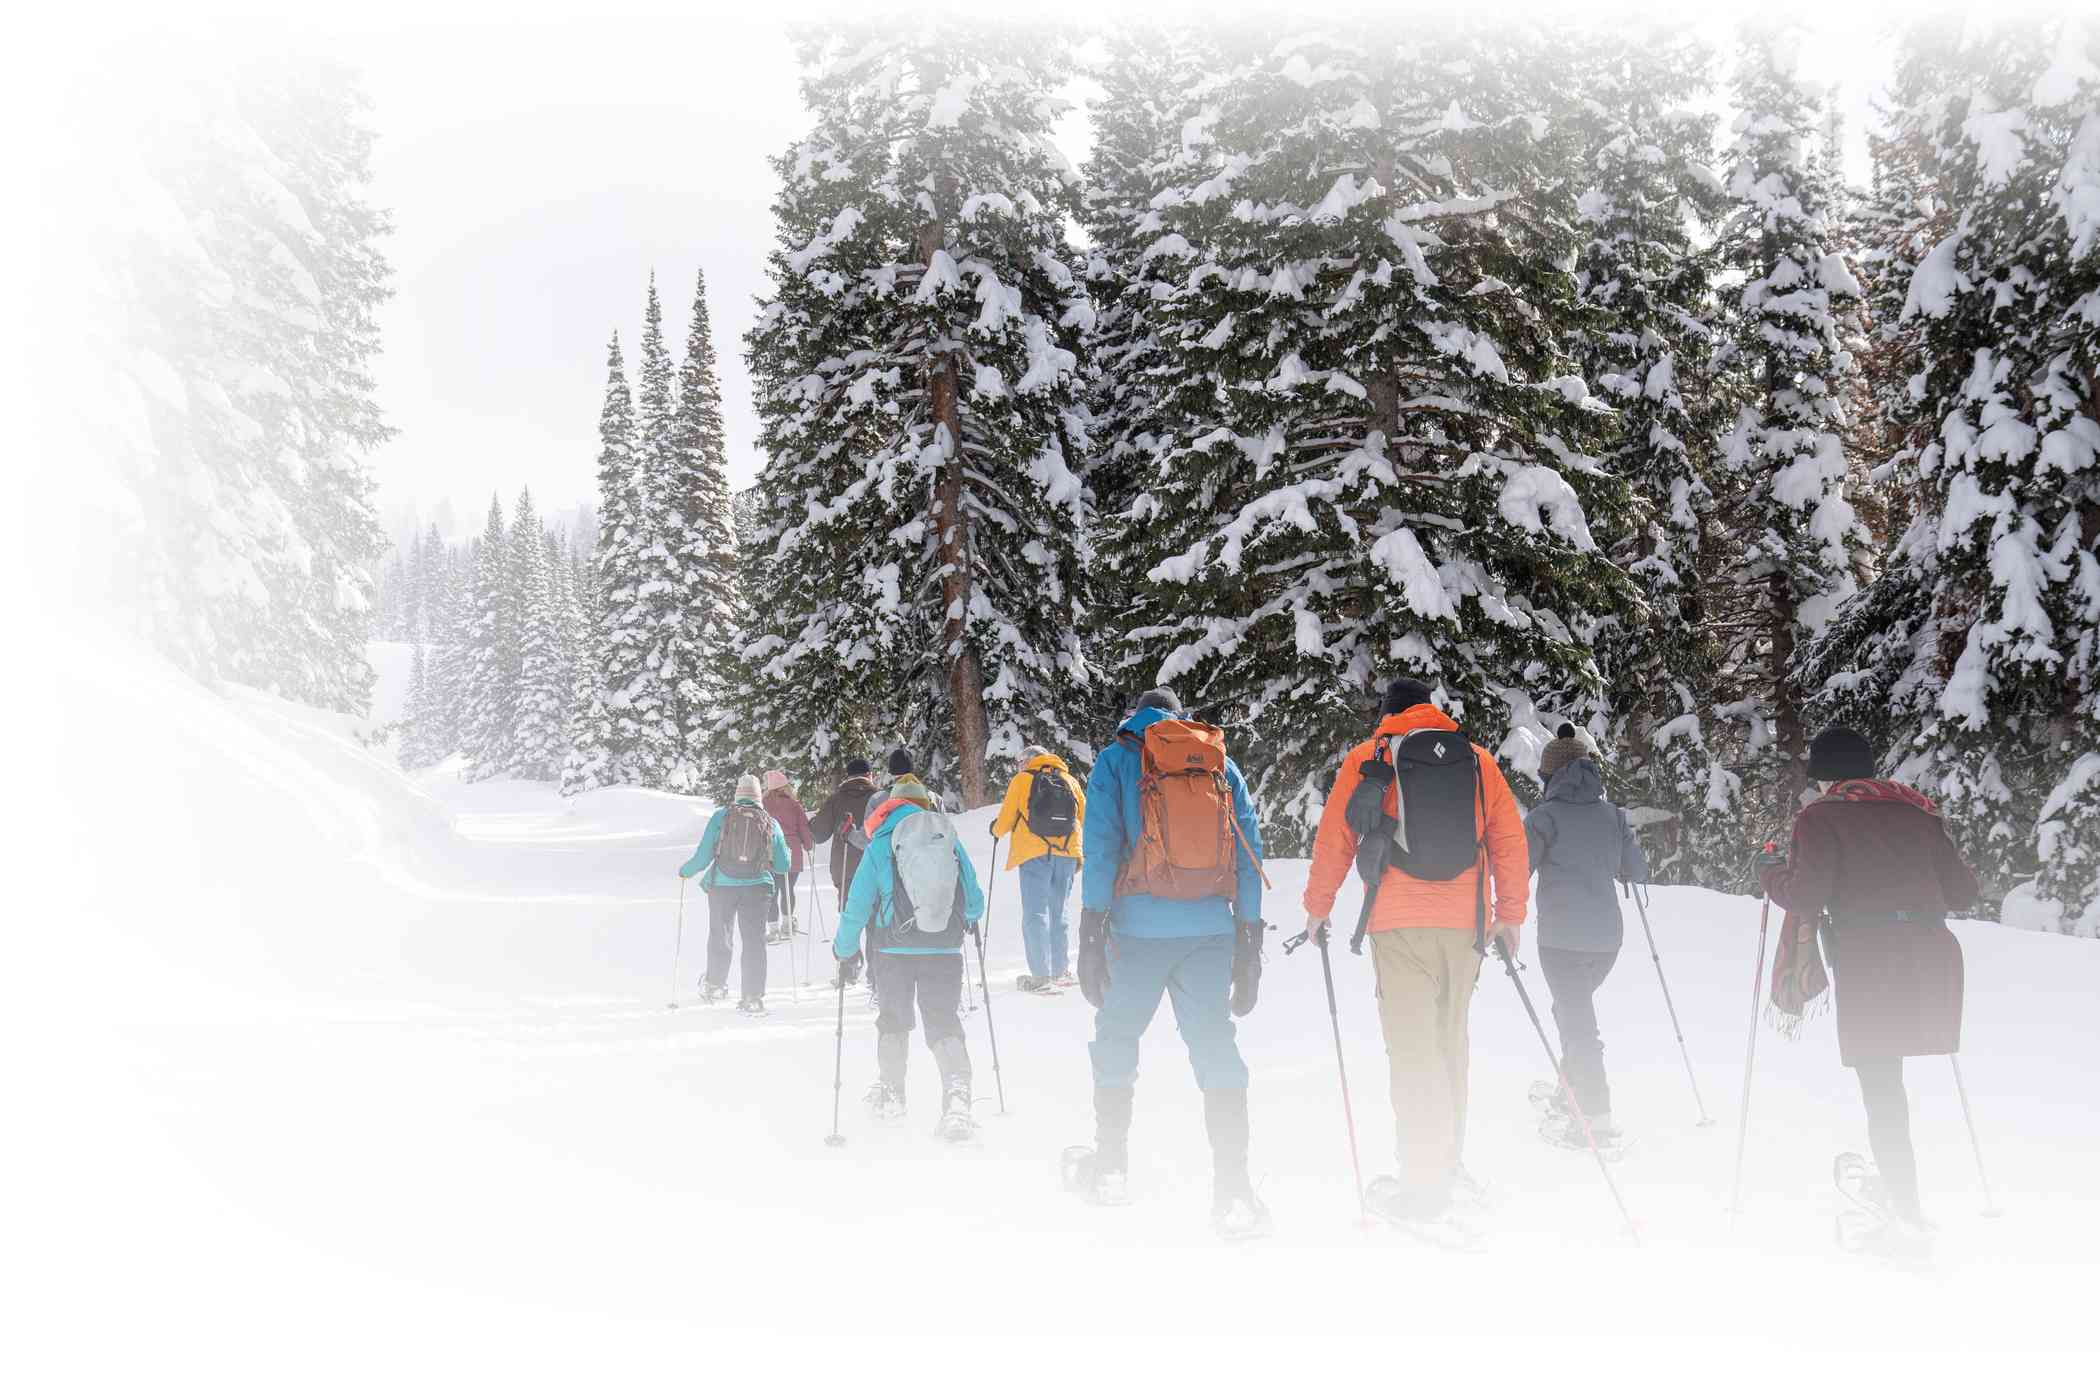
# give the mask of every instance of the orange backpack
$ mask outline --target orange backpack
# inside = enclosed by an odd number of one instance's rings
[[[1139,803],[1141,826],[1135,848],[1118,877],[1116,894],[1142,893],[1176,900],[1235,895],[1237,887],[1235,845],[1242,846],[1266,885],[1266,878],[1238,826],[1230,784],[1225,771],[1224,731],[1195,721],[1167,718],[1153,722],[1140,737],[1123,736],[1138,749],[1140,760]]]

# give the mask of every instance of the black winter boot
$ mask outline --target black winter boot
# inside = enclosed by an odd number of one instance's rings
[[[1270,1213],[1254,1192],[1248,1169],[1249,1128],[1246,1089],[1206,1090],[1205,1095],[1205,1118],[1214,1158],[1213,1228],[1227,1239],[1257,1238],[1270,1232]]]

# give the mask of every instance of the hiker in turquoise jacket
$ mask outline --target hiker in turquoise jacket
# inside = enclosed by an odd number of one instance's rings
[[[749,1015],[762,1015],[766,975],[765,927],[770,911],[775,876],[785,877],[791,868],[788,847],[780,827],[763,809],[758,778],[748,773],[739,779],[733,803],[713,813],[692,856],[680,868],[681,879],[699,874],[709,899],[710,927],[707,962],[700,993],[703,1002],[712,1004],[725,997],[733,929],[743,933],[742,988],[738,1010]],[[744,831],[754,820],[763,820],[766,834],[759,846],[770,854],[744,861],[745,869],[730,868],[722,848],[724,833],[733,818]]]
[[[914,1001],[923,1017],[925,1038],[944,1083],[942,1131],[957,1138],[975,1130],[969,1115],[971,1069],[958,1011],[965,968],[962,932],[982,919],[986,900],[961,839],[952,839],[960,899],[946,929],[922,930],[914,923],[898,924],[896,912],[897,873],[895,843],[898,828],[915,815],[935,811],[932,794],[909,775],[892,786],[867,821],[872,833],[848,892],[833,950],[850,978],[860,961],[864,930],[870,947],[883,955],[869,969],[878,1004],[877,1033],[878,1080],[866,1098],[879,1117],[903,1114],[908,1035],[914,1024]]]

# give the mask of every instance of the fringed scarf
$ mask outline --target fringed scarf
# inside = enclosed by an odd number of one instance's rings
[[[1789,911],[1785,916],[1775,957],[1770,988],[1771,1020],[1776,1030],[1789,1039],[1797,1037],[1805,1023],[1827,1010],[1831,980],[1821,954],[1818,938],[1821,910],[1807,915]],[[1836,783],[1810,806],[1833,802],[1903,802],[1937,816],[1937,808],[1929,798],[1904,784],[1878,779],[1849,779]]]

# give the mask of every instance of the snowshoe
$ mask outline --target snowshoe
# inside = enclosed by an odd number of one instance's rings
[[[1479,1215],[1493,1210],[1500,1202],[1501,1196],[1492,1186],[1478,1178],[1462,1165],[1454,1173],[1451,1189],[1451,1210],[1462,1215]]]
[[[1607,1161],[1618,1161],[1624,1156],[1628,1143],[1626,1137],[1606,1119],[1592,1120],[1586,1134],[1583,1122],[1570,1116],[1549,1116],[1541,1120],[1539,1130],[1541,1138],[1550,1145],[1574,1152],[1588,1152],[1593,1139],[1599,1154]]]
[[[1076,977],[1070,971],[1057,974],[1052,980],[1056,986],[1062,989],[1067,989],[1077,985]]]
[[[1885,1183],[1869,1161],[1859,1153],[1839,1153],[1833,1161],[1833,1183],[1843,1202],[1835,1226],[1836,1242],[1842,1250],[1913,1267],[1927,1262],[1931,1255],[1931,1231],[1924,1221],[1905,1218],[1890,1199]]]
[[[864,1095],[864,1101],[868,1106],[873,1116],[879,1119],[892,1119],[902,1117],[906,1111],[906,1100],[901,1090],[895,1089],[885,1082],[877,1080]]]
[[[1250,1187],[1222,1189],[1215,1194],[1211,1217],[1212,1228],[1221,1238],[1231,1241],[1247,1240],[1269,1236],[1273,1227],[1271,1214]]]
[[[1060,995],[1063,989],[1050,978],[1023,974],[1016,979],[1016,987],[1018,991],[1040,995]]]
[[[1485,1246],[1478,1231],[1455,1215],[1448,1201],[1428,1198],[1421,1193],[1410,1191],[1392,1176],[1379,1176],[1365,1187],[1364,1206],[1374,1217],[1422,1242],[1441,1248],[1464,1252],[1476,1252]]]
[[[699,989],[699,1001],[705,1005],[714,1005],[725,1001],[727,997],[726,987],[703,983]]]
[[[750,1017],[762,1017],[768,1014],[762,1000],[758,998],[746,998],[739,1001],[737,1010],[740,1014]]]
[[[944,1088],[942,1113],[938,1127],[939,1135],[949,1142],[965,1142],[973,1140],[977,1136],[978,1126],[971,1112],[971,1098],[968,1081],[957,1078],[950,1081]]]
[[[1096,1151],[1093,1147],[1076,1146],[1065,1149],[1061,1162],[1061,1173],[1065,1188],[1092,1205],[1106,1207],[1127,1206],[1130,1202],[1126,1172],[1117,1169],[1101,1170]]]

